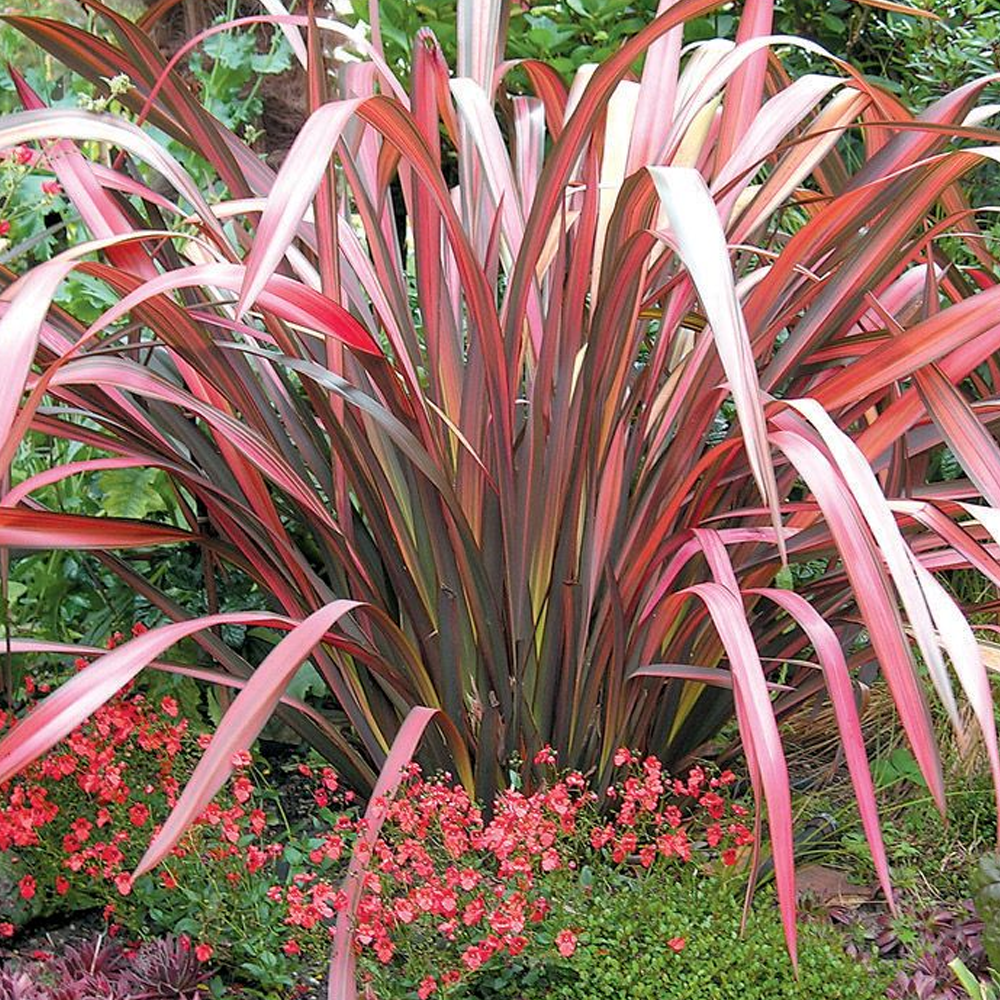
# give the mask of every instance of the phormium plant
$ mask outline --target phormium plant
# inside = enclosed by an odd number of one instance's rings
[[[36,758],[176,640],[194,635],[220,667],[210,676],[242,687],[176,808],[138,867],[154,866],[226,780],[234,753],[249,746],[302,661],[312,656],[337,711],[284,714],[352,783],[373,785],[377,807],[432,717],[439,723],[420,751],[489,801],[509,766],[551,743],[564,763],[608,779],[616,746],[637,746],[678,761],[736,714],[753,784],[766,809],[787,935],[795,953],[790,793],[776,720],[824,688],[834,707],[882,885],[889,882],[851,681],[859,665],[878,663],[932,794],[943,807],[942,777],[924,691],[926,674],[957,727],[960,717],[947,657],[981,727],[995,775],[1000,773],[990,691],[972,629],[935,574],[970,565],[1000,583],[1000,454],[995,439],[996,265],[958,182],[997,147],[974,107],[988,80],[961,87],[914,119],[897,100],[831,59],[832,74],[789,80],[776,53],[795,39],[770,39],[771,3],[747,0],[735,44],[708,41],[681,52],[681,24],[711,9],[712,0],[664,0],[653,23],[568,89],[550,66],[520,62],[535,95],[507,94],[503,0],[458,3],[459,64],[452,75],[430,33],[420,35],[407,92],[371,43],[324,17],[261,14],[293,38],[312,112],[276,175],[197,102],[146,33],[169,0],[135,23],[90,0],[111,40],[52,19],[12,16],[7,21],[95,84],[117,76],[125,117],[47,108],[18,80],[27,111],[0,121],[0,146],[35,145],[94,237],[8,283],[1,300],[0,467],[8,469],[29,429],[87,443],[108,457],[53,468],[9,487],[0,502],[0,545],[11,551],[58,546],[92,550],[174,621],[115,649],[52,695],[0,745],[0,781]],[[40,510],[32,491],[61,478],[113,468],[161,468],[172,480],[187,528]],[[251,576],[273,611],[192,618],[112,551],[164,544],[199,546],[210,594],[227,567]],[[49,303],[72,270],[104,282],[120,301],[89,326]],[[229,652],[212,628],[227,622],[275,626],[289,633],[257,667]],[[145,124],[207,159],[219,181],[202,191]],[[339,934],[330,996],[347,990],[354,954]],[[968,478],[933,482],[934,458],[947,446]],[[353,46],[362,59],[325,64],[326,36]],[[341,929],[349,927],[361,864],[356,854]]]

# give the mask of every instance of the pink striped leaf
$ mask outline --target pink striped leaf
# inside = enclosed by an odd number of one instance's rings
[[[38,550],[61,548],[66,549],[95,550],[139,548],[196,541],[198,536],[182,530],[149,522],[112,518],[100,518],[0,506],[0,546]]]
[[[336,338],[356,349],[373,354],[382,354],[381,350],[368,331],[348,312],[336,302],[314,289],[281,275],[272,275],[266,282],[256,298],[260,307],[289,322],[298,324]],[[126,314],[137,305],[158,294],[186,287],[210,286],[237,292],[242,287],[249,269],[238,264],[211,263],[172,270],[148,281],[114,305],[98,318],[88,332],[104,329]]]
[[[7,442],[36,352],[41,328],[58,286],[75,265],[74,261],[62,261],[58,264],[35,268],[5,291],[4,296],[11,302],[0,320],[0,348],[5,360],[4,376],[0,381],[0,453],[13,452]]]
[[[787,767],[759,655],[740,597],[721,583],[700,583],[681,591],[678,596],[695,596],[705,604],[728,656],[734,681],[734,690],[743,706],[737,717],[744,748],[758,770],[767,810],[776,882],[785,936],[793,964],[797,967],[797,932],[795,912],[795,885],[791,803]]]
[[[939,810],[944,813],[945,801],[941,765],[927,704],[911,653],[904,637],[902,622],[866,521],[843,480],[843,476],[822,451],[802,433],[780,430],[771,433],[771,441],[784,452],[803,478],[820,505],[867,626],[873,647],[888,683],[913,752]]]
[[[730,386],[755,481],[770,510],[780,549],[784,554],[784,542],[781,532],[780,498],[767,439],[767,429],[756,373],[756,365],[734,284],[728,249],[715,204],[701,175],[690,168],[651,167],[650,172],[671,227],[671,238],[697,289],[711,327],[713,339]]]
[[[238,317],[258,298],[283,257],[297,230],[325,175],[329,161],[347,125],[363,102],[358,99],[327,103],[312,113],[299,132],[283,163],[270,192],[267,205],[258,224],[252,248],[248,257],[237,310]]]
[[[241,691],[247,684],[247,679],[214,669],[167,662],[156,659],[146,664],[146,668],[226,687]],[[51,653],[79,657],[100,657],[107,653],[106,648],[11,637],[9,641],[9,648],[13,654]],[[304,702],[283,694],[280,703],[306,717],[359,766],[364,774],[366,766],[351,745],[323,714]],[[372,773],[373,782],[376,776]]]
[[[673,117],[683,36],[683,28],[679,25],[649,47],[643,67],[633,133],[630,142],[626,174],[630,174],[644,166],[653,165],[655,155],[662,146]],[[663,15],[676,0],[658,0],[657,16]]]
[[[805,598],[791,591],[775,588],[760,588],[747,591],[768,598],[786,611],[806,633],[819,659],[827,689],[836,719],[862,823],[871,852],[876,873],[885,898],[892,908],[894,899],[886,854],[879,821],[874,787],[865,750],[865,743],[849,672],[841,645],[831,626]]]
[[[1000,802],[1000,762],[993,695],[979,645],[966,617],[938,580],[915,558],[915,568],[932,600],[932,606],[942,643],[948,651],[950,660],[979,725],[991,770],[996,801]]]
[[[175,643],[199,631],[226,624],[257,625],[263,626],[291,620],[273,614],[252,612],[219,614],[157,627],[104,654],[85,670],[64,683],[36,706],[0,743],[0,785],[49,750],[116,694],[150,662]],[[0,511],[0,519],[9,512]]]
[[[458,0],[457,9],[458,53],[457,76],[472,78],[483,90],[492,95],[494,86],[494,77],[498,60],[502,53],[498,51],[505,17],[505,0]]]
[[[7,493],[0,497],[0,507],[15,507],[34,491],[63,480],[74,475],[110,470],[130,468],[166,467],[167,463],[147,455],[135,455],[123,457],[83,460],[52,467],[27,478],[10,489]],[[175,470],[179,471],[179,466],[169,466]]]
[[[291,630],[256,669],[221,720],[208,747],[184,789],[176,805],[138,863],[133,878],[151,869],[167,855],[186,829],[204,810],[231,774],[233,756],[240,751],[248,750],[276,708],[285,689],[303,663],[335,624],[346,614],[362,606],[359,601],[337,600],[314,612]]]
[[[149,165],[174,186],[194,207],[202,223],[215,235],[221,246],[226,246],[227,242],[222,228],[214,217],[198,186],[174,157],[162,146],[141,130],[123,119],[76,109],[59,108],[30,111],[7,117],[0,126],[0,148],[4,148],[52,139],[105,142],[126,150]]]
[[[345,880],[344,889],[347,895],[347,905],[339,911],[333,940],[328,987],[328,1000],[354,1000],[357,996],[353,934],[358,905],[361,898],[366,861],[379,834],[386,816],[388,802],[394,794],[402,778],[404,768],[411,760],[427,726],[439,712],[435,709],[414,706],[409,712],[394,740],[366,810],[364,830],[355,844]]]
[[[804,416],[819,433],[830,452],[846,487],[852,492],[887,564],[939,696],[953,724],[958,725],[958,714],[949,678],[935,638],[933,624],[920,578],[915,574],[911,552],[904,541],[881,488],[869,464],[851,439],[836,424],[826,411],[812,399],[787,400],[788,406]]]
[[[712,686],[732,689],[734,684],[732,673],[724,669],[688,664],[654,663],[636,669],[629,676],[633,678],[640,677],[663,678],[689,680]],[[767,681],[768,691],[794,691],[792,687]]]
[[[751,58],[737,70],[727,90],[720,130],[717,162],[725,163],[742,142],[760,108],[767,68],[767,52],[761,51],[753,54]],[[748,42],[760,36],[770,35],[773,21],[773,0],[748,0],[743,9],[736,36],[737,50]]]
[[[993,436],[983,425],[963,395],[936,365],[929,365],[914,372],[915,384],[930,416],[939,429],[943,438],[987,501],[995,508],[1000,508],[1000,451]]]

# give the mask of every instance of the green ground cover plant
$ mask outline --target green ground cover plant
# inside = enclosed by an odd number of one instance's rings
[[[552,65],[521,61],[529,92],[504,87],[503,2],[459,3],[454,73],[432,34],[420,32],[409,81],[398,80],[378,43],[326,18],[272,13],[238,24],[278,26],[303,68],[310,115],[277,173],[192,94],[178,68],[186,50],[165,61],[148,34],[165,4],[135,22],[88,0],[112,40],[59,19],[9,15],[5,21],[91,83],[100,99],[117,83],[113,113],[51,107],[15,72],[23,113],[0,120],[0,146],[30,149],[38,170],[58,183],[92,238],[3,281],[0,333],[11,375],[0,387],[0,465],[6,470],[42,434],[95,451],[6,484],[0,505],[3,563],[40,549],[90,550],[165,619],[62,684],[0,742],[0,781],[28,767],[179,641],[195,641],[213,663],[197,668],[201,681],[237,690],[172,812],[136,864],[137,877],[166,859],[275,711],[334,765],[341,781],[369,797],[367,823],[350,859],[334,939],[330,996],[351,995],[366,867],[405,765],[416,752],[428,774],[449,769],[470,797],[492,803],[505,786],[543,788],[545,747],[604,793],[623,745],[681,763],[734,720],[767,830],[784,933],[796,961],[791,796],[778,723],[824,690],[830,699],[878,880],[890,898],[889,872],[856,704],[858,673],[881,671],[930,798],[943,809],[945,788],[927,690],[962,738],[982,738],[996,786],[1000,773],[992,698],[976,633],[937,576],[972,567],[996,584],[1000,455],[994,437],[996,265],[960,181],[995,154],[998,135],[976,116],[986,79],[952,90],[916,117],[891,94],[831,58],[828,73],[790,79],[780,58],[791,41],[772,43],[770,4],[747,3],[734,42],[709,40],[683,52],[683,23],[710,15],[710,2],[681,0],[569,87]],[[174,520],[60,510],[46,491],[60,481],[127,469],[164,477]],[[206,607],[188,605],[150,572],[148,549],[174,545],[202,571]],[[113,303],[98,316],[53,305],[60,285],[75,273],[102,285]],[[283,692],[307,660],[327,690],[310,703],[281,704]],[[217,595],[231,572],[253,582],[251,607],[223,612]],[[329,76],[323,57],[327,33],[356,51]],[[252,628],[266,649],[233,649],[225,628]],[[56,644],[21,634],[7,639],[11,652],[52,652]],[[929,470],[945,447],[963,473],[940,482]],[[209,166],[191,172],[169,152],[182,144]],[[189,41],[192,51],[231,30],[222,24]]]

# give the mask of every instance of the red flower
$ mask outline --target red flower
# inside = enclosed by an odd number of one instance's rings
[[[575,952],[577,944],[577,937],[575,933],[568,929],[563,929],[555,936],[555,944],[560,955],[565,958],[571,957]]]
[[[214,950],[211,944],[205,943],[199,943],[195,948],[195,955],[198,961],[203,963],[207,962],[211,959]]]
[[[115,876],[114,882],[117,890],[121,895],[125,896],[130,894],[132,889],[132,882],[131,877],[128,873],[122,872]]]
[[[290,939],[283,944],[282,949],[285,954],[289,956],[293,956],[301,954],[302,948],[295,939]]]
[[[58,181],[54,180],[42,181],[41,188],[44,194],[51,196],[58,195],[61,191],[61,187]]]
[[[8,938],[13,936],[15,931],[14,925],[9,922],[0,922],[0,937]]]
[[[686,939],[683,937],[673,937],[667,941],[667,946],[676,953],[682,952],[686,945]]]
[[[721,857],[724,865],[728,866],[732,866],[736,864],[737,854],[735,849],[731,848],[723,851]]]
[[[725,807],[725,802],[716,792],[709,792],[700,797],[699,804],[706,808],[710,815],[714,819],[720,819],[724,815]]]
[[[476,945],[471,945],[462,953],[462,960],[465,965],[470,971],[474,971],[481,967],[484,962],[489,956],[488,951],[480,946]]]
[[[149,818],[150,812],[148,807],[143,803],[135,803],[129,809],[129,819],[133,826],[141,826],[145,824]]]
[[[61,896],[66,895],[70,888],[70,884],[67,878],[63,876],[58,876],[55,880],[55,889],[57,894]]]
[[[30,875],[26,875],[19,881],[19,892],[22,898],[26,900],[30,900],[35,896],[37,883],[34,877]]]
[[[165,696],[161,699],[160,708],[164,714],[172,718],[176,718],[179,711],[179,706],[177,700],[170,696]]]
[[[6,236],[10,232],[11,224],[8,220],[4,219],[0,221],[0,237]]]
[[[478,896],[467,905],[464,909],[462,917],[463,923],[467,926],[472,926],[480,921],[483,917],[485,913],[485,905],[482,897]]]
[[[437,990],[437,983],[433,976],[428,975],[422,979],[418,987],[417,993],[419,1000],[425,1000]]]
[[[248,801],[254,791],[254,787],[251,781],[243,775],[234,780],[232,788],[234,797],[239,803],[244,803]]]
[[[633,758],[631,752],[626,748],[622,747],[616,751],[613,760],[614,766],[619,767],[633,763]]]
[[[556,753],[547,743],[535,754],[534,761],[534,765],[554,765],[556,762]]]

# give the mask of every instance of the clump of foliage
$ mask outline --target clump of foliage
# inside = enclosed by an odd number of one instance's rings
[[[100,935],[99,937],[69,948],[59,956],[50,955],[32,962],[7,966],[0,974],[0,1000],[144,1000],[195,1000],[206,995],[205,990],[213,969],[199,958],[194,947],[187,938],[170,936],[150,941],[136,948],[127,948]]]
[[[896,969],[893,961],[860,960],[845,953],[842,935],[827,925],[812,923],[803,925],[798,980],[790,975],[780,927],[768,893],[763,894],[749,919],[745,932],[741,932],[741,895],[731,879],[709,876],[692,869],[680,872],[659,867],[637,880],[612,873],[589,873],[565,890],[572,895],[580,943],[570,975],[523,993],[532,1000],[548,996],[566,1000],[602,1000],[625,996],[671,1000],[692,997],[720,1000],[822,997],[865,1000],[882,999]]]
[[[132,978],[154,981],[159,967],[173,968],[215,956],[262,995],[291,988],[322,964],[337,917],[349,903],[344,881],[351,854],[362,849],[370,867],[357,906],[354,941],[364,977],[380,997],[396,997],[402,983],[422,993],[475,991],[483,976],[539,975],[563,966],[576,950],[575,904],[564,886],[584,871],[631,873],[666,866],[730,869],[745,860],[752,836],[745,806],[730,800],[733,772],[712,776],[699,766],[679,780],[666,775],[659,760],[620,749],[614,761],[622,770],[603,796],[611,810],[598,810],[596,793],[579,771],[559,773],[553,751],[544,748],[537,763],[549,773],[547,783],[532,794],[508,789],[484,810],[446,775],[428,778],[411,764],[384,816],[377,838],[357,845],[367,826],[331,768],[298,764],[291,782],[243,754],[225,794],[209,805],[156,873],[130,879],[146,832],[166,819],[197,744],[205,745],[170,695],[155,702],[136,689],[127,689],[0,792],[0,867],[9,882],[0,914],[0,935],[11,937],[38,915],[102,905],[113,938],[170,928],[197,942],[171,963],[162,958],[171,946],[160,941],[127,964]],[[290,821],[277,781],[308,802],[297,824]],[[65,975],[95,962],[82,952],[66,958]],[[110,964],[121,951],[108,950],[101,961]],[[32,694],[43,694],[30,676],[25,679]]]
[[[849,938],[847,953],[859,959],[891,960],[896,971],[884,993],[892,1000],[917,997],[923,1000],[959,1000],[966,995],[962,979],[955,970],[954,963],[959,960],[972,975],[984,976],[988,975],[987,958],[983,945],[983,923],[976,914],[970,901],[926,904],[907,894],[896,896],[896,913],[890,913],[881,908],[872,912],[835,909],[834,918],[845,926]]]
[[[14,15],[7,21],[89,79],[127,78],[118,116],[42,107],[0,122],[0,147],[38,146],[94,239],[5,282],[0,337],[12,361],[0,394],[0,467],[8,467],[31,432],[82,442],[102,455],[41,471],[3,492],[0,547],[89,549],[171,621],[106,654],[53,693],[0,744],[0,779],[27,767],[178,641],[195,638],[239,690],[176,805],[136,867],[140,875],[167,858],[275,710],[371,800],[353,855],[331,977],[332,996],[349,989],[360,889],[386,806],[418,744],[425,770],[450,769],[473,799],[492,803],[502,783],[542,781],[537,755],[551,745],[568,768],[593,774],[597,793],[610,786],[618,747],[652,749],[669,767],[735,719],[767,823],[784,928],[794,955],[794,868],[789,780],[777,722],[825,688],[833,707],[877,875],[888,895],[889,874],[852,685],[861,666],[881,670],[931,798],[944,807],[944,783],[924,683],[929,678],[952,726],[967,736],[967,701],[1000,786],[995,716],[975,632],[934,574],[972,566],[996,583],[1000,462],[990,401],[996,381],[995,265],[958,184],[994,151],[999,132],[966,124],[987,80],[948,93],[917,119],[890,94],[843,66],[792,82],[769,47],[771,4],[747,2],[733,43],[709,40],[683,52],[683,24],[711,12],[710,0],[681,0],[568,89],[553,66],[522,62],[530,93],[505,88],[502,0],[459,2],[455,78],[430,32],[420,34],[408,87],[387,66],[374,24],[371,43],[346,33],[361,59],[327,76],[322,33],[344,40],[346,28],[323,18],[278,16],[305,68],[310,116],[277,174],[196,99],[141,27],[92,0],[115,45],[73,25]],[[173,488],[181,523],[85,516],[45,506],[37,493],[56,481],[120,468],[161,470]],[[217,593],[224,566],[248,575],[267,610],[194,616],[123,551],[173,545],[200,557],[208,595]],[[103,283],[116,302],[93,321],[51,306],[58,287],[73,272]],[[248,662],[213,630],[234,625],[287,632],[259,662]],[[282,692],[308,658],[329,690],[315,705],[281,705]],[[163,147],[164,133],[211,164],[211,181],[198,182]],[[947,447],[967,477],[929,483],[931,459]],[[788,562],[822,563],[826,572],[796,576]],[[949,259],[945,235],[969,256]]]

